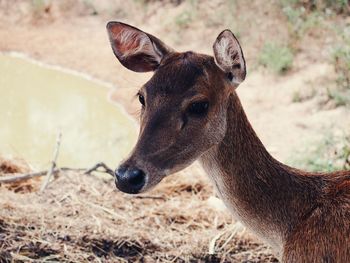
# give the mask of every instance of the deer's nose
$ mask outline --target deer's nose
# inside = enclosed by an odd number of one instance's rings
[[[120,191],[131,194],[135,194],[139,192],[145,184],[146,175],[145,174],[141,169],[129,167],[130,168],[123,167],[119,167],[115,172],[115,176],[116,176],[115,180],[116,186]]]

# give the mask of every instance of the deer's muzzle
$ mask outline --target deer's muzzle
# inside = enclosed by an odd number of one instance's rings
[[[136,167],[130,167],[120,166],[115,172],[115,182],[116,186],[120,191],[131,194],[137,194],[144,187],[146,180],[146,176],[144,172],[140,169]]]

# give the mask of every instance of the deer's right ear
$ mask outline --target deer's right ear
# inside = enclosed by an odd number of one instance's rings
[[[157,69],[163,57],[172,51],[172,50],[161,41],[155,37],[129,25],[118,22],[109,22],[106,26],[113,51],[116,57],[117,57],[121,64],[132,71],[141,72],[153,71]]]
[[[246,75],[246,65],[243,53],[240,45],[237,39],[234,35],[230,30],[225,30],[220,33],[215,42],[213,47],[216,63],[227,75],[230,81],[237,85],[238,85],[245,79]]]

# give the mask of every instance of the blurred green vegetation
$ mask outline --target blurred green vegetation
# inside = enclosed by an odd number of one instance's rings
[[[83,2],[86,6],[87,7],[90,9],[91,9],[91,11],[90,15],[98,15],[98,12],[94,4],[94,1],[92,0],[83,0]]]
[[[39,16],[40,16],[44,13],[47,12],[47,9],[50,5],[51,0],[32,0],[32,7],[34,15]]]
[[[308,12],[303,8],[292,8],[291,6],[287,6],[282,9],[284,14],[287,18],[288,24],[287,24],[290,37],[290,46],[294,48],[294,49],[298,49],[298,41],[304,36],[306,32],[316,27],[321,26],[322,18],[318,12]]]
[[[317,90],[312,83],[308,83],[307,86],[309,87],[303,87],[303,91],[299,89],[294,91],[292,97],[292,102],[297,103],[303,102],[309,100],[313,98],[317,95]]]
[[[294,92],[292,102],[300,102],[312,98],[319,93],[324,93],[326,96],[325,102],[332,101],[335,107],[350,105],[350,27],[345,23],[340,23],[336,20],[326,26],[325,20],[332,18],[340,19],[350,15],[350,5],[348,0],[281,0],[281,8],[283,13],[286,17],[289,34],[289,41],[288,45],[295,54],[300,50],[301,41],[307,32],[317,28],[335,35],[340,41],[335,46],[331,47],[329,54],[329,61],[333,64],[336,75],[336,79],[331,79],[324,87],[305,96],[299,91]]]
[[[342,41],[335,46],[332,51],[332,61],[336,75],[335,84],[332,88],[329,88],[327,94],[329,99],[334,101],[337,106],[345,106],[350,105],[350,25],[344,27],[338,28],[337,33],[340,37]]]
[[[266,43],[263,48],[259,57],[259,63],[264,66],[276,73],[281,74],[282,74],[289,70],[292,66],[293,60],[293,54],[289,47],[276,44],[277,43]]]
[[[187,10],[183,12],[175,17],[175,22],[177,26],[181,28],[185,28],[189,26],[193,19],[193,15],[194,16],[192,12]]]
[[[333,171],[346,169],[350,169],[350,134],[344,134],[340,137],[330,133],[320,140],[316,142],[309,142],[308,147],[292,157],[290,159],[288,163],[293,166],[309,171],[317,172],[324,171],[322,172],[328,171],[329,172]]]
[[[337,75],[336,84],[337,89],[330,90],[329,94],[331,99],[336,100],[338,106],[350,105],[350,26],[342,29],[341,31],[341,35],[343,42],[342,44],[335,47],[333,51],[333,60],[335,71]]]
[[[350,14],[350,6],[348,0],[283,0],[280,2],[283,14],[286,16],[288,24],[288,29],[290,37],[290,41],[289,46],[295,49],[299,49],[299,40],[309,31],[316,28],[324,27],[324,20],[331,16],[338,15],[346,15]]]
[[[310,11],[330,12],[334,12],[337,14],[350,14],[349,1],[347,0],[281,0],[281,2],[282,6],[287,7],[285,6],[295,7],[293,8],[301,7],[305,9],[309,12]]]

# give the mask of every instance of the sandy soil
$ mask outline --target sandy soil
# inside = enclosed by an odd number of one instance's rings
[[[240,226],[233,222],[227,210],[212,201],[213,191],[201,169],[196,164],[179,174],[168,178],[148,195],[134,198],[115,191],[112,180],[73,174],[63,174],[42,194],[20,189],[20,194],[1,186],[0,239],[1,249],[0,261],[10,258],[25,262],[29,258],[46,258],[54,260],[80,262],[84,261],[175,262],[275,262],[268,249],[248,233],[241,230]],[[123,105],[132,116],[137,117],[138,102],[133,99],[134,94],[150,75],[134,73],[123,68],[113,56],[105,30],[106,21],[113,19],[123,19],[163,39],[178,50],[192,49],[208,53],[217,34],[223,29],[223,24],[209,28],[194,20],[190,27],[173,30],[167,21],[183,11],[184,4],[176,5],[168,4],[159,12],[159,3],[155,3],[145,11],[141,5],[131,14],[125,13],[128,7],[120,8],[124,13],[109,14],[105,9],[106,1],[96,8],[102,10],[98,16],[87,15],[91,10],[77,9],[82,15],[63,14],[54,9],[43,17],[9,15],[11,8],[0,20],[0,52],[17,51],[44,62],[80,71],[114,84],[115,88],[110,95],[113,100]],[[246,14],[237,25],[240,29],[243,48],[246,52],[249,72],[246,81],[239,87],[238,92],[251,122],[267,148],[281,161],[287,161],[317,138],[321,138],[326,130],[344,130],[350,127],[349,109],[344,107],[327,109],[319,106],[317,98],[298,103],[292,103],[293,92],[323,85],[318,81],[334,74],[332,65],[319,52],[329,40],[318,39],[315,49],[306,44],[295,60],[294,70],[286,76],[276,76],[260,69],[255,69],[257,53],[268,34],[280,34],[282,39],[287,37],[283,29],[283,20],[276,10],[259,5],[257,0],[249,4],[243,4],[236,9]],[[213,239],[217,254],[210,257],[207,252]],[[203,14],[213,16],[209,3]],[[142,9],[145,15],[134,15]],[[259,33],[253,34],[259,27]],[[230,236],[236,230],[236,236]]]

